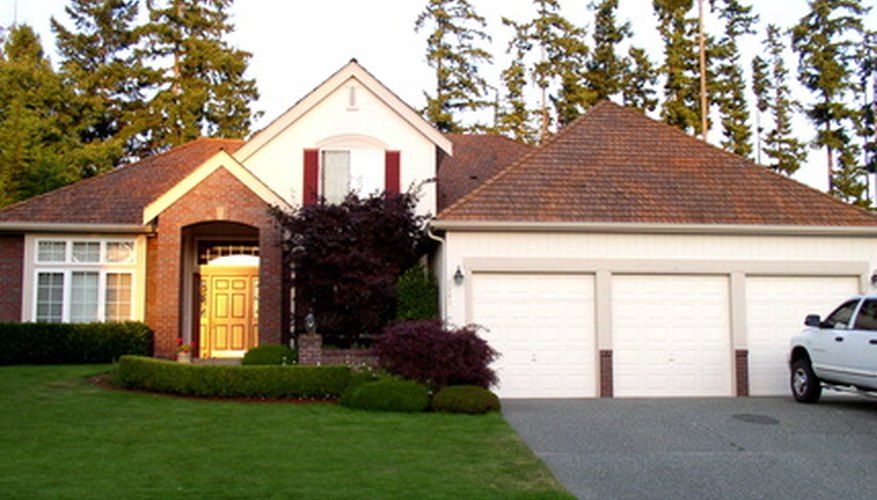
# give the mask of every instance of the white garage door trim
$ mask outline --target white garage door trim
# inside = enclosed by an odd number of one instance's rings
[[[618,397],[731,396],[733,392],[730,316],[730,282],[728,276],[672,275],[613,275],[612,282],[613,393]]]
[[[479,333],[502,355],[493,365],[500,379],[496,392],[503,398],[562,398],[595,397],[597,387],[595,315],[595,277],[587,274],[505,273],[475,273],[471,275],[472,321],[488,329]]]
[[[790,338],[803,328],[803,319],[807,313],[816,313],[824,316],[845,299],[859,292],[860,276],[779,277],[775,276],[747,276],[746,281],[746,304],[747,342],[749,354],[749,394],[755,396],[776,396],[789,394],[787,358]]]

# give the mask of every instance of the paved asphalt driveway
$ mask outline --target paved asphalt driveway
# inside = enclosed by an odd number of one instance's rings
[[[827,395],[816,405],[804,405],[787,398],[527,400],[503,400],[503,414],[531,449],[544,461],[566,487],[579,498],[725,499],[730,498],[763,499],[797,498],[854,499],[877,499],[877,399]]]

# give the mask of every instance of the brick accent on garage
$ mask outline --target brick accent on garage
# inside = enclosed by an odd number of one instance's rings
[[[269,205],[224,168],[219,168],[175,202],[158,216],[157,234],[149,242],[146,320],[155,331],[155,355],[163,357],[172,357],[182,328],[181,300],[190,300],[181,296],[182,282],[182,241],[183,229],[190,225],[207,222],[231,222],[259,228],[260,264],[259,289],[259,343],[280,343],[282,339],[283,309],[282,276],[282,257],[280,234],[268,212]]]
[[[599,376],[600,392],[600,397],[607,398],[613,397],[613,350],[600,350],[600,355],[599,366],[600,372]]]
[[[7,322],[17,322],[21,320],[21,306],[23,279],[24,249],[24,235],[1,235],[0,240],[0,287],[3,291],[0,295],[0,321]]]
[[[744,349],[739,349],[735,351],[735,364],[736,386],[736,396],[749,396],[749,377],[748,354],[748,350]]]

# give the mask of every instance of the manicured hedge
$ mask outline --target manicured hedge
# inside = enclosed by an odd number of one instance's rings
[[[298,355],[296,351],[285,345],[279,344],[266,344],[253,348],[246,352],[241,362],[242,365],[292,365],[297,364],[298,359]]]
[[[73,364],[113,362],[123,355],[128,354],[150,356],[153,351],[153,333],[145,323],[133,322],[115,323],[61,324],[35,323],[0,323],[0,365],[21,364]]]
[[[468,385],[447,386],[437,392],[433,397],[431,405],[432,410],[437,412],[479,414],[483,414],[492,411],[498,411],[502,408],[500,401],[494,393],[480,386]]]
[[[395,378],[384,378],[379,380],[362,384],[352,388],[343,395],[340,402],[345,407],[377,411],[416,412],[424,412],[430,405],[429,388],[425,385],[414,381]]]
[[[117,365],[114,379],[116,383],[126,388],[173,394],[206,397],[300,398],[310,398],[327,399],[339,397],[351,383],[351,368],[344,366],[238,366],[216,365],[192,365],[136,356],[123,356]]]

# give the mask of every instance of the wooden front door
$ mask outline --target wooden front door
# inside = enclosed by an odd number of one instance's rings
[[[242,357],[246,351],[258,345],[258,266],[248,266],[202,265],[200,269],[200,354],[202,358],[219,358]]]

